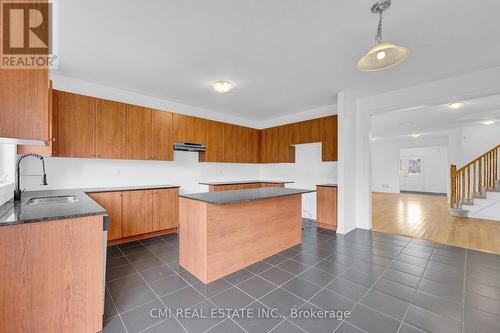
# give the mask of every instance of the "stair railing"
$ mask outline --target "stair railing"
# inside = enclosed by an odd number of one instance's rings
[[[498,164],[500,149],[500,144],[457,170],[456,165],[450,165],[450,208],[461,208],[462,204],[472,203],[474,197],[483,195],[486,190],[495,188],[496,183],[499,179],[499,164]]]

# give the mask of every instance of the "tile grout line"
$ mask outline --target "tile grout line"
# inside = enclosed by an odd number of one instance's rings
[[[382,278],[382,276],[392,264],[407,247],[408,245],[411,241],[411,239],[409,239],[405,245],[406,246],[403,246],[399,252],[397,252],[398,255],[393,258],[389,264],[385,269],[371,285],[367,290],[362,296],[358,302],[353,306],[353,310],[360,304],[362,299],[372,290],[373,290],[374,285]],[[347,321],[344,318],[341,323],[333,332],[334,333],[335,333],[342,324],[342,323]],[[349,324],[359,329],[361,329],[359,327],[352,323],[348,322],[347,323]],[[382,312],[375,310],[375,311],[384,315],[384,317],[388,315],[382,313]],[[402,321],[401,320],[400,326],[402,325]],[[393,318],[389,316],[388,316],[388,317]],[[399,328],[398,331],[399,333]]]
[[[119,312],[115,303],[113,297],[109,291],[106,285],[105,287],[106,289],[109,294],[110,298],[117,313],[117,315],[107,319],[107,320],[103,320],[103,331],[104,329],[104,322],[108,320],[114,318],[118,316],[122,324],[125,329],[126,333],[128,333],[128,330],[125,325],[121,316],[120,312]]]
[[[168,309],[168,308],[165,303],[161,299],[152,287],[151,287],[140,273],[141,272],[137,272],[141,278],[156,297],[163,305],[164,306]],[[135,270],[136,269],[133,265],[131,261],[125,255],[121,249],[119,247],[119,249],[132,266]],[[187,331],[177,318],[173,317],[183,329],[187,332]],[[150,328],[155,325],[165,321],[168,319],[166,319],[159,322],[154,325],[148,327],[140,331],[143,331]],[[154,253],[150,251],[144,245],[143,243],[139,241],[139,243],[147,249],[147,251],[148,251],[154,255]],[[143,304],[143,305],[153,301],[154,300],[152,300],[148,302]]]
[[[421,279],[420,279],[416,289],[415,288],[415,292],[412,294],[409,304],[410,302],[410,304],[406,311],[400,324],[400,326],[397,332],[399,333],[402,327],[408,313],[409,309],[413,303],[412,303],[414,295],[418,292],[418,289],[420,285],[422,280],[423,280],[423,275]],[[438,242],[437,244],[436,242],[429,260],[428,259],[427,262],[426,266],[424,270],[424,276],[426,271],[430,261],[431,261],[432,257],[434,254],[436,250]]]

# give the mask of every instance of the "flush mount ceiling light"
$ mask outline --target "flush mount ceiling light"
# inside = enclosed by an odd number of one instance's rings
[[[235,86],[234,85],[232,82],[224,80],[217,80],[212,83],[212,87],[216,92],[221,93],[227,93],[233,90]]]
[[[458,102],[454,102],[448,103],[448,107],[451,109],[455,109],[454,110],[462,108],[465,104],[464,102],[460,101]]]
[[[484,120],[480,122],[484,125],[491,125],[495,123],[497,121],[493,120]]]
[[[420,134],[411,134],[412,137],[416,138],[420,137]]]
[[[400,63],[408,57],[410,52],[407,48],[383,41],[382,38],[382,13],[389,8],[391,4],[391,0],[379,0],[371,8],[372,13],[379,15],[379,23],[375,39],[375,45],[358,61],[357,66],[358,70],[363,71],[377,71],[385,69]]]

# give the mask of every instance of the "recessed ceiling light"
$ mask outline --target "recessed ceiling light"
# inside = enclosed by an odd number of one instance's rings
[[[484,120],[480,122],[484,125],[491,125],[495,123],[497,121],[493,120]]]
[[[412,137],[416,138],[420,137],[420,134],[411,134]]]
[[[460,101],[458,102],[454,102],[448,103],[448,107],[455,110],[458,109],[462,108],[465,104],[465,103]]]
[[[212,88],[216,91],[220,93],[227,93],[233,90],[235,86],[232,82],[224,80],[217,80],[212,83]]]

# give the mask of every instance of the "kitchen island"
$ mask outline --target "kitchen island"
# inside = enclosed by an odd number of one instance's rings
[[[301,194],[315,192],[311,190],[284,188],[258,188],[251,189],[216,192],[185,194],[180,195],[179,206],[179,232],[180,246],[179,261],[181,266],[205,283],[209,283],[293,246],[301,243]]]

